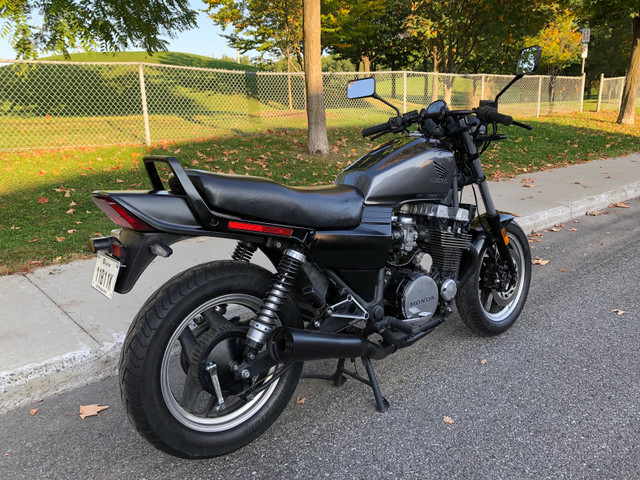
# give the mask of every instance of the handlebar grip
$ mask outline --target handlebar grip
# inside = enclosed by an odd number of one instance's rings
[[[497,109],[491,107],[480,110],[478,113],[478,117],[482,120],[486,122],[494,122],[502,124],[508,126],[513,123],[513,119],[511,116],[498,113]]]
[[[389,122],[386,122],[386,123],[367,128],[363,129],[362,132],[362,137],[366,137],[387,131],[391,129],[389,125]]]

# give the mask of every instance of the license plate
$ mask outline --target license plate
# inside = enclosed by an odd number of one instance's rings
[[[92,287],[97,290],[111,300],[113,294],[120,266],[120,262],[113,258],[103,254],[99,253],[97,257],[97,261],[94,270],[92,282]]]

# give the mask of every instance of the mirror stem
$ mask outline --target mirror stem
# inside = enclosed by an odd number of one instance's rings
[[[524,76],[525,75],[519,74],[518,74],[497,94],[494,101],[497,103],[500,96],[510,88],[513,84]]]
[[[400,117],[402,116],[400,110],[395,106],[381,97],[376,93],[374,93],[371,97],[380,101],[394,109],[396,112],[398,117]]]

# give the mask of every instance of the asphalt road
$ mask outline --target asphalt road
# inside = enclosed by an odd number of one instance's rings
[[[419,343],[375,364],[382,389],[392,406],[386,414],[376,413],[370,389],[350,379],[340,390],[320,380],[302,380],[296,393],[305,403],[292,402],[274,426],[258,440],[239,451],[219,459],[191,461],[174,458],[153,449],[132,430],[123,411],[115,377],[32,406],[40,409],[32,416],[27,407],[0,416],[0,478],[176,479],[180,478],[331,479],[640,479],[640,258],[640,201],[631,201],[629,209],[609,209],[610,214],[583,217],[533,243],[533,255],[549,261],[548,265],[536,266],[528,304],[516,325],[500,337],[480,338],[470,333],[457,315]],[[110,406],[98,417],[78,418],[79,406],[96,403]],[[306,366],[307,371],[330,370],[329,362]],[[444,415],[454,419],[453,425],[443,422]],[[627,312],[619,316],[613,309]]]

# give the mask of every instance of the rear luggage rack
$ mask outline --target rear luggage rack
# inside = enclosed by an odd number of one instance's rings
[[[217,226],[219,222],[214,213],[210,210],[201,196],[191,181],[177,158],[168,156],[149,156],[143,158],[144,165],[148,176],[154,190],[159,191],[165,189],[157,169],[156,163],[166,163],[177,180],[185,193],[186,199],[198,218],[202,225],[213,227]]]

